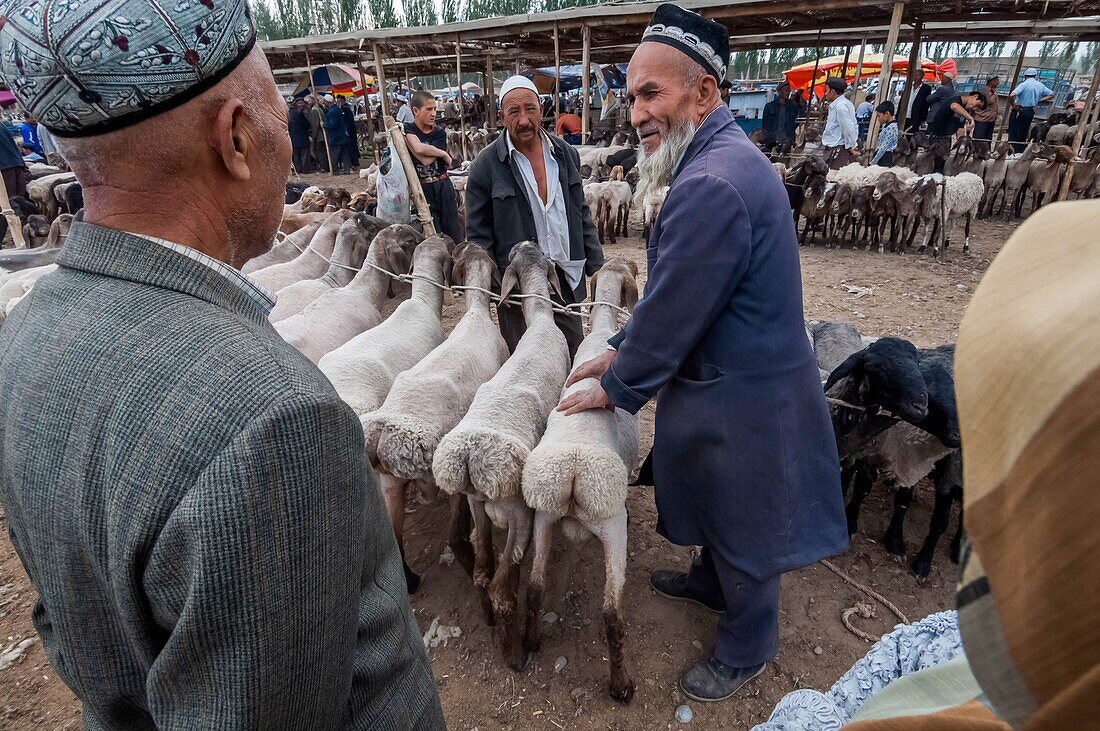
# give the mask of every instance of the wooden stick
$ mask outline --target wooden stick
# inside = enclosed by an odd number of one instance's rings
[[[554,24],[554,46],[555,68],[554,105],[554,112],[555,132],[560,111],[560,57],[559,34],[557,23]]]
[[[361,78],[361,83],[363,90],[363,95],[364,109],[367,119],[368,135],[371,148],[374,154],[375,164],[380,163],[380,153],[374,141],[374,130],[373,117],[370,106],[365,73],[361,61],[358,58],[355,62]]]
[[[384,115],[383,118],[390,141],[404,170],[408,182],[410,199],[416,206],[418,220],[422,226],[423,232],[426,237],[436,234],[433,219],[414,165],[406,144],[405,133],[402,126],[389,115]]]
[[[1019,79],[1026,53],[1026,48],[1030,39],[1026,37],[1019,42],[1019,52],[1015,68],[1009,89],[1014,90],[1019,83]],[[1006,103],[1001,120],[1001,132],[997,139],[1000,140],[1004,139],[1008,133],[1008,122],[1011,111],[1011,103]]]
[[[467,148],[467,143],[463,94],[461,76],[461,47],[460,42],[456,40],[455,44],[456,62],[456,70],[457,82],[456,86],[458,102],[459,120],[459,127],[463,160],[469,160],[469,156]]]
[[[582,93],[583,97],[582,108],[582,144],[587,144],[589,136],[590,96],[590,28],[585,24],[582,28]]]
[[[22,223],[12,208],[6,186],[1,176],[0,179],[0,213],[7,219],[15,248],[20,249],[26,248],[26,243],[23,237],[22,230]]]
[[[497,126],[497,118],[495,82],[493,75],[492,53],[486,57],[486,86],[483,90],[486,103],[486,122],[490,130],[495,130]]]
[[[910,98],[914,89],[918,86],[923,78],[923,70],[920,63],[920,50],[922,30],[922,21],[918,20],[914,22],[914,36],[907,69],[907,80],[897,108],[897,122],[899,131],[904,130]]]
[[[1085,105],[1078,122],[1073,145],[1074,152],[1084,157],[1082,147],[1086,128],[1096,103],[1095,99],[1100,81],[1100,59],[1097,59]],[[1057,200],[1062,201],[1067,199],[1075,167],[1075,163],[1071,161],[1067,166],[1058,194]]]
[[[326,156],[329,164],[329,175],[335,172],[332,162],[331,151],[327,134],[327,115],[320,98],[316,94],[313,76],[313,68],[310,61],[308,47],[306,47],[305,53],[311,93],[314,97],[321,112],[322,119],[322,123],[321,127],[325,145]]]
[[[380,104],[383,117],[390,115],[389,105],[387,102],[387,97],[383,72],[383,64],[380,49],[377,43],[373,43],[372,48],[375,62],[376,72],[376,79],[379,90]]]
[[[893,62],[906,2],[900,0],[894,4],[888,37],[883,56],[876,99],[886,100],[890,98],[889,86],[893,68]],[[867,150],[874,149],[876,144],[879,127],[877,115],[873,115],[867,139]]]

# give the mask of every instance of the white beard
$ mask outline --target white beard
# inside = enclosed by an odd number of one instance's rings
[[[634,196],[635,205],[642,208],[646,197],[649,193],[670,184],[675,167],[692,140],[697,128],[694,122],[687,120],[671,131],[653,154],[647,154],[643,145],[639,150],[637,166],[639,177]]]

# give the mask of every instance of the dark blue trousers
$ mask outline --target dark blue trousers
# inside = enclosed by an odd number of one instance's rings
[[[704,546],[688,572],[687,587],[689,591],[714,599],[723,598],[727,609],[719,619],[716,634],[714,656],[725,665],[737,668],[753,667],[772,659],[778,651],[778,610],[780,583],[780,574],[761,582],[727,563],[721,556]]]

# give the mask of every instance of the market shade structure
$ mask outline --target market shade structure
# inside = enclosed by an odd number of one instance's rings
[[[846,81],[850,83],[855,79],[858,61],[853,53],[845,68],[845,57],[840,55],[823,58],[816,62],[812,61],[803,63],[783,73],[792,89],[799,90],[808,89],[813,82],[814,94],[821,96],[824,92],[826,79],[843,76]],[[884,58],[884,54],[865,54],[860,72],[863,79],[869,79],[880,74]],[[935,81],[937,64],[927,58],[919,60],[924,79]],[[908,57],[895,54],[892,66],[893,72],[904,77],[907,73]],[[813,77],[816,65],[817,77]]]
[[[343,64],[329,64],[313,67],[313,83],[315,90],[319,93],[346,94],[363,95],[360,73],[353,67]],[[307,71],[302,77],[293,93],[293,97],[302,97],[310,93],[309,75]],[[377,89],[372,76],[367,75],[368,93],[376,93]]]

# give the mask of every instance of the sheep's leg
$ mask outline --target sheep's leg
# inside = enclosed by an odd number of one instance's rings
[[[603,606],[603,617],[608,644],[610,677],[609,687],[612,698],[624,703],[629,703],[635,693],[635,686],[625,666],[624,655],[625,633],[622,608],[622,598],[625,581],[627,558],[627,535],[628,521],[625,506],[618,514],[604,521],[586,526],[598,537],[604,547],[605,579]]]
[[[935,501],[928,534],[920,550],[911,565],[913,572],[920,578],[926,578],[929,574],[932,566],[934,555],[939,539],[947,529],[953,497],[950,489],[942,490],[937,478]]]
[[[526,620],[525,647],[528,652],[539,652],[541,644],[540,613],[542,608],[546,582],[546,570],[553,539],[553,528],[559,517],[541,511],[535,513],[534,534],[534,552],[532,565],[528,580],[526,604]]]
[[[846,508],[846,514],[849,536],[854,535],[858,530],[858,519],[863,501],[871,491],[874,481],[873,472],[865,466],[861,465],[854,468],[855,474],[853,495]]]
[[[421,577],[411,570],[405,559],[405,551],[403,543],[407,481],[384,473],[379,473],[380,486],[401,555],[408,593],[412,594],[417,591],[421,582]]]
[[[493,549],[492,525],[485,511],[485,502],[468,496],[473,523],[473,545],[475,560],[474,564],[473,581],[480,600],[487,626],[495,626],[495,619],[488,593],[488,588],[496,569],[495,555]]]
[[[909,236],[904,247],[902,248],[903,254],[915,241],[920,224],[920,219],[914,216],[911,227]]]
[[[451,517],[448,545],[460,565],[472,578],[474,574],[474,565],[475,559],[471,538],[472,526],[471,511],[465,495],[455,494],[450,497]]]
[[[966,214],[965,223],[965,235],[963,249],[963,253],[968,255],[970,248],[971,230],[972,226],[973,212],[969,210]]]
[[[521,563],[531,534],[533,512],[518,498],[509,498],[499,503],[508,503],[508,533],[504,551],[489,588],[489,595],[501,640],[505,663],[514,670],[521,671],[526,667],[529,656],[523,645],[520,623],[517,610]]]
[[[894,511],[889,525],[883,537],[883,545],[889,553],[900,556],[904,556],[906,552],[906,547],[904,539],[904,523],[906,515],[914,495],[914,486],[897,486],[895,490],[894,503]]]
[[[957,529],[951,543],[951,548],[950,557],[953,562],[958,563],[961,561],[961,551],[962,541],[965,534],[965,528],[963,519],[964,515],[964,507],[962,503],[962,497],[960,488],[953,491],[953,498],[956,497],[960,500],[959,519]]]

